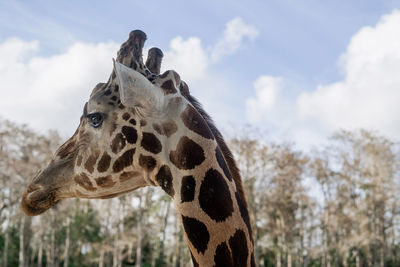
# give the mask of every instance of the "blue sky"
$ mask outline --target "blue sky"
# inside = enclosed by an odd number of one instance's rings
[[[393,93],[400,83],[395,71],[400,66],[399,49],[387,47],[388,43],[400,41],[390,37],[397,34],[399,1],[258,1],[10,1],[0,1],[0,73],[7,82],[7,87],[0,88],[6,95],[0,103],[0,117],[28,123],[34,128],[40,130],[55,128],[65,135],[71,134],[76,126],[84,100],[96,83],[106,80],[111,69],[111,57],[116,55],[118,47],[133,29],[142,29],[148,36],[147,47],[157,46],[167,53],[166,66],[176,69],[191,87],[193,95],[198,96],[209,112],[223,128],[251,123],[265,130],[271,139],[297,142],[302,146],[313,144],[315,139],[321,140],[337,128],[370,128],[394,137],[399,129],[395,117],[387,119],[388,114],[398,111],[391,100],[400,95]],[[350,76],[369,64],[366,73],[371,79],[367,84],[374,84],[383,77],[392,82],[363,90],[362,76]],[[242,35],[238,41],[228,37],[229,30]],[[394,61],[383,60],[373,61],[378,55],[381,59],[391,57]],[[323,104],[330,99],[337,99],[337,104]],[[37,109],[39,100],[49,107]],[[373,110],[364,117],[364,110],[372,106]],[[374,69],[388,69],[382,75]],[[13,101],[22,94],[26,99]],[[378,35],[382,42],[374,44]],[[79,54],[81,61],[98,61],[91,63],[78,61]],[[8,93],[9,89],[22,93]],[[62,98],[56,98],[58,89]],[[180,53],[185,49],[189,52],[184,55]],[[216,47],[222,47],[221,52],[216,51]],[[61,114],[63,121],[56,121]],[[191,58],[191,50],[197,55]],[[348,112],[356,115],[347,117]],[[77,75],[74,70],[81,68]],[[37,79],[43,72],[48,73]],[[212,55],[218,52],[215,60]],[[346,99],[353,101],[346,104]],[[21,111],[21,104],[26,108]],[[388,108],[386,113],[381,110]]]

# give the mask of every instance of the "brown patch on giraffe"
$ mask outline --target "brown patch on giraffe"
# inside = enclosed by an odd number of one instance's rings
[[[175,151],[171,151],[169,157],[172,163],[177,167],[184,170],[192,169],[196,166],[200,165],[205,159],[204,151],[201,146],[186,136],[182,136],[179,141]]]
[[[187,105],[187,106],[183,113],[181,114],[181,118],[186,127],[190,128],[189,129],[205,138],[209,139],[213,139],[214,137],[210,129],[207,124],[203,118],[197,111],[197,110],[190,105]]]
[[[210,235],[205,224],[194,218],[186,217],[187,216],[182,216],[182,221],[185,232],[189,240],[198,252],[204,254],[208,246],[209,241],[210,239]]]
[[[181,82],[180,77],[180,76],[176,71],[172,71],[175,81],[175,85],[176,83],[177,85],[180,84],[180,80]]]
[[[155,168],[156,164],[156,160],[151,156],[146,156],[141,154],[139,157],[139,165],[143,168],[149,172],[150,172]]]
[[[125,121],[129,120],[130,116],[130,114],[126,112],[122,115],[122,117]]]
[[[113,153],[117,154],[118,153],[125,147],[126,143],[124,136],[120,133],[118,133],[114,138],[111,143],[111,148]]]
[[[119,126],[114,122],[112,122],[109,133],[110,133],[110,137],[112,135],[117,128]]]
[[[141,146],[146,150],[152,153],[157,154],[161,152],[162,148],[161,142],[158,139],[153,133],[145,132],[144,131],[141,142]]]
[[[229,243],[232,253],[234,265],[233,266],[247,266],[248,250],[246,236],[243,230],[240,229],[235,232],[235,234],[229,239]]]
[[[81,166],[82,162],[82,155],[80,155],[82,154],[78,155],[77,159],[76,164],[78,167]]]
[[[147,125],[147,122],[145,120],[141,119],[140,122],[140,126],[143,127]]]
[[[130,172],[123,172],[119,177],[120,181],[123,182],[127,181],[128,180],[133,178],[134,177],[139,175],[141,173],[134,171]]]
[[[72,153],[75,149],[76,142],[77,141],[73,140],[68,141],[68,142],[61,146],[57,153],[58,156],[62,159],[66,157]]]
[[[105,97],[106,96],[112,95],[110,94],[112,93],[110,89],[107,89],[104,93]]]
[[[250,219],[248,211],[244,201],[242,199],[239,193],[237,192],[235,192],[235,196],[238,204],[241,216],[243,219],[248,229],[249,234],[252,241],[253,241],[252,232],[250,223]]]
[[[214,267],[222,267],[237,266],[233,264],[233,261],[232,256],[226,243],[227,242],[222,242],[217,246],[215,254],[214,259],[215,264]]]
[[[116,105],[114,103],[110,101],[111,102],[108,102],[109,105],[114,107]]]
[[[232,181],[232,178],[230,173],[227,167],[225,159],[221,152],[220,148],[218,147],[217,146],[215,153],[216,158],[218,163],[220,167],[223,171],[225,175],[229,180],[230,181]]]
[[[156,123],[153,123],[153,128],[158,134],[163,135],[164,135],[163,130],[160,124]]]
[[[116,122],[118,119],[118,115],[117,113],[113,113],[112,116],[112,120],[111,120],[112,122],[109,133],[110,133],[110,137],[112,135],[117,128],[118,126]]]
[[[88,177],[85,173],[80,173],[82,174],[77,175],[74,177],[74,181],[79,185],[88,191],[95,191],[96,189],[93,185]]]
[[[92,152],[86,161],[84,165],[85,169],[91,173],[93,173],[94,169],[94,165],[95,165],[97,160],[99,156],[99,151],[97,150],[93,151]]]
[[[190,175],[191,176],[185,176],[182,178],[181,191],[181,202],[189,202],[194,200],[195,191],[196,183],[194,177]]]
[[[162,89],[164,89],[164,93],[167,95],[168,94],[173,94],[177,93],[177,91],[174,84],[172,80],[168,80],[164,82],[161,86]]]
[[[160,74],[160,78],[163,79],[167,77],[169,75],[170,71],[165,71],[161,76]]]
[[[113,166],[113,171],[117,173],[118,172],[122,171],[125,168],[132,165],[133,160],[133,156],[135,152],[135,148],[134,148],[124,152],[114,163]]]
[[[130,123],[133,125],[136,125],[136,120],[134,119],[130,119],[129,122]]]
[[[113,182],[112,176],[108,175],[108,176],[96,178],[95,180],[98,186],[105,188],[110,187],[111,187],[117,183],[114,180]]]
[[[111,97],[112,102],[113,101],[117,101],[117,97],[115,95]]]
[[[225,180],[221,174],[217,170],[213,169],[209,169],[206,173],[200,188],[199,196],[199,200],[200,206],[204,211],[212,219],[218,222],[225,221],[228,217],[232,215],[233,211],[233,202],[230,193],[229,188]]]
[[[178,130],[178,128],[175,122],[171,120],[170,120],[160,124],[156,123],[153,124],[153,127],[156,132],[161,135],[165,135],[165,136],[169,137],[173,134]]]
[[[127,126],[123,126],[121,130],[125,137],[127,142],[131,144],[132,144],[136,143],[137,139],[137,130],[132,127]]]
[[[109,168],[111,160],[111,158],[108,154],[107,152],[104,152],[100,160],[99,160],[97,168],[99,172],[105,172]]]
[[[253,252],[251,255],[251,267],[257,267],[256,263],[255,262],[255,257]]]
[[[173,177],[170,169],[167,165],[163,165],[159,170],[156,176],[156,179],[158,183],[165,192],[172,197],[174,196],[174,190],[172,182]]]

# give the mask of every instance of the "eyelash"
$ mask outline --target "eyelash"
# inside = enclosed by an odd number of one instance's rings
[[[88,122],[92,127],[97,128],[101,126],[104,118],[103,114],[96,112],[97,113],[93,113],[86,115],[86,117],[88,120]]]

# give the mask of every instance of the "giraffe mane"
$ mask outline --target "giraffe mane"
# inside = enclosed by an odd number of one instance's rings
[[[204,119],[216,139],[218,145],[224,157],[229,169],[230,174],[231,174],[236,186],[238,194],[242,199],[247,208],[247,202],[243,187],[242,181],[239,169],[237,166],[233,155],[226,143],[221,133],[217,128],[213,120],[209,114],[204,110],[201,103],[197,99],[190,95],[187,91],[183,96],[191,103]]]

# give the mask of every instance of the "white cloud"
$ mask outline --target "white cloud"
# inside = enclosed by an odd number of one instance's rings
[[[331,84],[318,86],[316,90],[309,93],[305,92],[300,95],[297,102],[299,115],[304,118],[314,118],[330,129],[344,128],[348,129],[363,128],[379,130],[386,134],[393,136],[398,135],[400,128],[400,123],[397,116],[400,112],[400,12],[396,10],[390,14],[384,15],[374,27],[364,27],[352,37],[346,51],[340,58],[340,65],[345,75],[344,80]]]
[[[207,49],[204,48],[199,37],[191,37],[185,40],[180,35],[171,40],[169,50],[163,53],[165,54],[162,66],[163,69],[173,69],[180,73],[180,74],[186,81],[193,82],[203,79],[208,75],[207,70],[211,64],[215,63],[223,56],[232,54],[238,50],[246,37],[252,40],[258,35],[258,32],[254,26],[247,24],[239,17],[237,17],[227,22],[223,35],[216,43]]]
[[[0,44],[0,79],[2,83],[0,90],[2,94],[0,101],[0,116],[21,123],[27,123],[35,129],[43,132],[49,129],[56,129],[66,136],[72,134],[77,127],[84,103],[88,100],[91,91],[97,83],[107,81],[112,69],[112,59],[116,54],[120,45],[114,42],[98,43],[84,43],[76,42],[68,48],[65,52],[49,56],[40,56],[40,43],[36,41],[25,41],[18,38],[9,38]],[[163,69],[175,69],[190,86],[193,93],[212,111],[219,111],[224,104],[216,99],[222,99],[215,95],[222,94],[228,89],[229,83],[210,73],[211,59],[199,38],[195,37],[184,39],[179,36],[171,40],[169,49],[164,52]],[[238,18],[228,22],[223,39],[231,54],[242,44],[242,40],[246,33],[246,27],[252,27],[245,24]],[[230,37],[233,33],[241,37],[237,39]],[[219,116],[226,114],[219,112]]]
[[[344,75],[343,80],[325,85],[319,85],[312,91],[304,91],[293,95],[290,89],[285,87],[280,89],[281,93],[278,97],[272,93],[260,94],[261,89],[255,86],[255,96],[246,100],[248,117],[250,121],[269,123],[276,131],[279,136],[287,136],[298,142],[314,144],[323,140],[329,134],[339,129],[345,129],[352,130],[362,128],[376,130],[390,137],[397,139],[400,128],[400,121],[397,117],[400,111],[400,12],[396,10],[389,14],[382,16],[379,22],[374,27],[363,27],[352,38],[345,52],[339,59],[339,66]],[[274,89],[264,89],[268,92],[274,92]]]
[[[191,37],[186,40],[179,36],[173,39],[170,43],[170,49],[164,53],[164,58],[162,66],[165,70],[169,69],[173,69],[177,71],[186,81],[194,81],[203,78],[205,75],[206,70],[209,64],[209,60],[199,38],[195,37]]]
[[[237,51],[242,44],[244,38],[248,37],[251,41],[257,37],[258,33],[257,29],[253,26],[245,23],[240,17],[238,17],[226,23],[226,28],[222,37],[215,45],[211,50],[211,58],[213,62],[218,61],[222,56],[226,55],[231,54]]]
[[[39,47],[38,41],[24,42],[19,39],[14,37],[15,38],[10,38],[4,42],[0,44],[0,58],[2,59],[0,62],[0,67],[2,71],[7,71],[7,64],[14,64],[23,60],[28,56],[38,51]]]
[[[206,78],[209,74],[207,71],[211,64],[215,63],[223,56],[232,54],[238,50],[246,37],[252,40],[258,35],[258,32],[254,26],[247,24],[239,17],[237,17],[227,22],[223,35],[216,43],[207,49],[203,47],[201,40],[197,37],[190,37],[186,40],[179,36],[171,40],[169,50],[164,52],[164,57],[162,67],[163,70],[172,69],[176,70],[187,82],[197,82]]]
[[[282,79],[279,77],[275,77],[263,75],[257,79],[254,83],[255,93],[255,97],[251,97],[246,100],[246,114],[249,121],[253,123],[261,121],[263,118],[262,114],[274,109],[275,105],[278,100],[279,95],[282,85]]]
[[[71,134],[77,127],[84,103],[88,98],[92,88],[99,82],[107,80],[112,68],[111,58],[115,55],[119,45],[113,42],[93,44],[83,43],[75,43],[64,53],[47,57],[38,56],[34,53],[39,52],[39,45],[38,41],[27,42],[17,38],[10,38],[0,44],[0,56],[2,60],[0,66],[0,74],[2,98],[0,98],[0,113],[2,117],[22,123],[27,123],[39,131],[44,131],[50,128],[54,128],[67,135]]]

